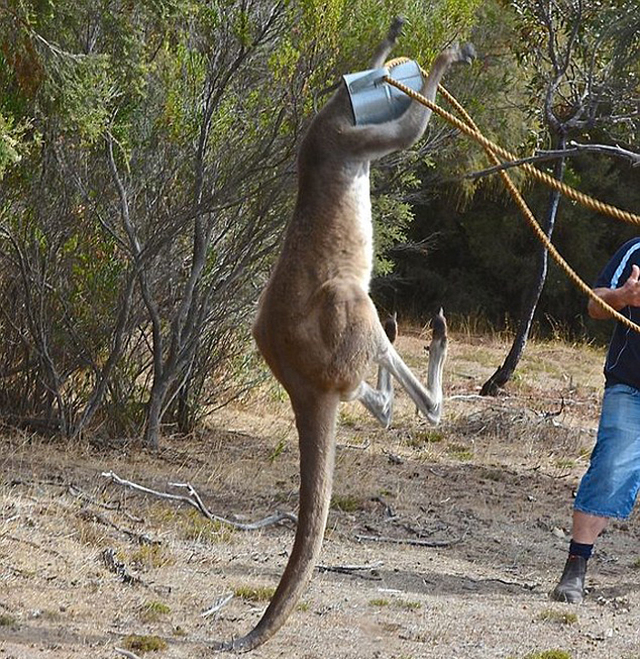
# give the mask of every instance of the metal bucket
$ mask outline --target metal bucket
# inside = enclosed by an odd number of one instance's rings
[[[422,88],[423,80],[419,65],[412,60],[392,68],[391,72],[386,68],[375,69],[349,74],[343,76],[349,95],[356,125],[382,123],[396,119],[409,107],[412,99],[395,87],[383,81],[384,76],[389,75],[414,90],[420,92]]]

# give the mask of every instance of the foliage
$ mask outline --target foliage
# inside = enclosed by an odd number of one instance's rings
[[[472,98],[464,103],[481,128],[491,138],[522,157],[551,146],[550,127],[564,121],[569,138],[586,143],[621,144],[633,150],[640,118],[633,104],[637,98],[638,60],[621,56],[621,41],[627,39],[622,52],[637,52],[637,33],[629,30],[640,18],[635,8],[604,7],[601,17],[589,3],[500,2],[486,3],[473,37],[483,60]],[[470,141],[467,145],[456,144],[456,152],[439,159],[440,177],[434,181],[432,197],[413,209],[416,218],[407,232],[411,242],[428,245],[427,253],[395,252],[395,298],[406,314],[422,317],[442,304],[450,314],[484,316],[493,326],[511,328],[522,306],[522,298],[534,276],[537,243],[496,176],[459,180],[460,169],[481,170],[487,166],[480,148]],[[615,249],[636,230],[561,199],[554,241],[560,252],[589,284]],[[566,183],[618,207],[638,211],[638,169],[601,155],[585,154],[567,160]],[[552,261],[537,314],[539,331],[549,332],[560,322],[576,336],[595,335],[602,341],[610,331],[606,323],[595,324],[585,317],[586,302]],[[545,16],[540,14],[544,5],[565,12],[565,17],[551,16],[558,30],[556,50],[566,43],[576,19],[581,21],[570,67],[559,77],[554,102],[546,97],[543,86],[560,62],[558,49],[554,60],[544,46]],[[549,199],[546,187],[530,182],[514,169],[509,170],[537,217],[542,218]],[[569,12],[581,5],[583,13],[577,18]],[[563,99],[574,112],[567,114]],[[545,124],[547,110],[552,124]]]
[[[427,6],[412,0],[246,1],[144,0],[140,2],[18,0],[0,8],[0,317],[0,411],[5,421],[73,437],[89,430],[104,437],[142,435],[153,447],[162,431],[192,432],[206,412],[229,401],[264,375],[250,344],[250,320],[293,203],[295,149],[304,127],[341,73],[366,68],[371,46],[385,34],[392,16],[402,14],[408,19],[398,52],[427,65],[443,45],[470,35],[481,55],[475,66],[451,72],[446,82],[490,136],[522,155],[549,144],[544,117],[574,121],[572,132],[592,141],[635,143],[638,127],[633,101],[638,78],[638,13],[619,1],[598,11],[580,2],[583,30],[575,38],[576,64],[559,79],[557,99],[545,103],[542,96],[544,66],[558,66],[552,55],[534,48],[545,20],[541,3],[522,1],[440,0]],[[448,312],[488,317],[495,324],[509,324],[532,266],[533,241],[495,180],[462,178],[460,172],[485,167],[481,150],[434,117],[425,140],[409,152],[393,155],[375,166],[372,178],[376,261],[372,293],[379,304],[419,316],[443,304]],[[593,214],[563,202],[556,242],[588,281],[630,229],[607,224]],[[599,156],[586,155],[571,161],[566,177],[577,187],[630,210],[638,207],[637,172]],[[582,332],[591,330],[581,315],[582,304],[552,265],[548,289],[539,311]],[[544,206],[547,192],[516,176],[536,211]],[[594,101],[578,107],[589,82]]]
[[[578,615],[572,612],[560,611],[553,609],[543,609],[536,618],[539,620],[552,622],[567,625],[577,624],[578,619]]]
[[[537,651],[527,654],[524,659],[571,659],[571,654],[567,651],[556,649],[551,650]]]
[[[194,428],[201,415],[251,384],[257,376],[248,347],[250,317],[293,201],[292,167],[297,139],[329,83],[345,71],[365,68],[371,44],[385,34],[392,16],[400,12],[409,20],[403,44],[406,53],[427,61],[444,44],[469,29],[477,1],[442,1],[426,8],[409,1],[372,2],[259,0],[202,3],[189,0],[42,2],[38,0],[18,0],[0,11],[0,80],[6,92],[0,100],[0,219],[1,379],[0,407],[6,420],[72,436],[98,428],[104,436],[144,434],[151,446],[157,444],[161,422],[186,432]],[[400,240],[411,215],[406,196],[417,183],[405,170],[417,156],[395,159],[378,177],[379,199],[375,202],[381,272],[390,269],[383,251]]]
[[[141,619],[145,622],[149,623],[152,622],[156,622],[160,620],[171,612],[171,608],[167,605],[158,601],[147,601],[141,608]]]

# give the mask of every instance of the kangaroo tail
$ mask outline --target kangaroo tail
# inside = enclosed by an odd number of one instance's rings
[[[271,601],[262,618],[247,635],[221,645],[216,648],[241,652],[249,651],[261,645],[278,631],[298,602],[311,577],[321,549],[330,504],[335,456],[335,423],[339,401],[338,393],[316,394],[306,405],[291,398],[299,436],[300,458],[300,505],[298,523],[293,547],[287,565]]]

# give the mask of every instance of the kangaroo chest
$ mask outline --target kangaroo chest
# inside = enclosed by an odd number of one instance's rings
[[[352,199],[352,218],[353,222],[352,229],[354,236],[361,246],[361,265],[362,271],[359,278],[364,289],[368,290],[371,276],[373,259],[373,233],[370,192],[369,171],[354,178],[350,192]]]

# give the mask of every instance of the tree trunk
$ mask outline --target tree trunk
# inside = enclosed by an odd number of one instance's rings
[[[153,386],[148,404],[144,439],[145,445],[155,451],[159,446],[159,442],[160,426],[164,403],[168,386],[167,378],[162,378],[155,381]]]
[[[181,386],[177,396],[177,406],[176,419],[178,430],[181,434],[186,435],[193,431],[194,427],[194,423],[193,408],[190,401],[190,383],[189,379]]]
[[[547,248],[541,245],[539,250],[535,277],[525,295],[515,337],[510,350],[504,362],[488,380],[483,385],[479,394],[495,396],[499,391],[512,377],[524,351],[535,313],[546,279],[548,260]],[[543,228],[548,238],[552,236],[560,198],[560,193],[553,189],[549,195],[547,211]],[[565,158],[560,158],[555,162],[553,174],[556,179],[563,181],[565,166]],[[565,148],[566,140],[565,135],[559,135],[556,141],[555,148],[560,150]]]

